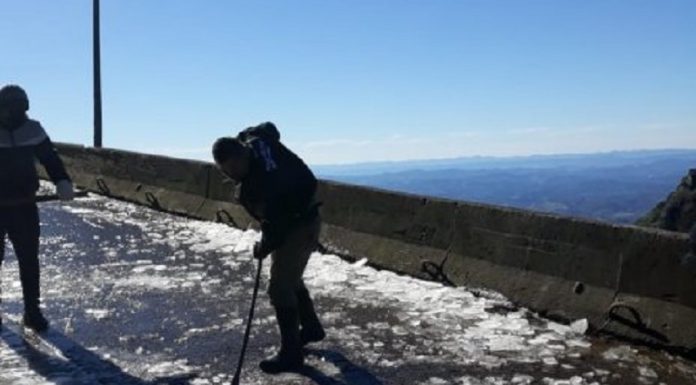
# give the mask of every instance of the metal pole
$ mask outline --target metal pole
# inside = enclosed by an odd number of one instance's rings
[[[242,368],[249,338],[254,314],[255,305],[259,288],[261,272],[262,270],[263,258],[258,259],[258,264],[252,298],[245,331],[237,366],[231,385],[239,385],[240,381]]]
[[[100,0],[93,0],[93,63],[94,67],[93,71],[94,75],[94,147],[98,148],[102,147],[102,111],[101,88],[101,71],[100,48]]]

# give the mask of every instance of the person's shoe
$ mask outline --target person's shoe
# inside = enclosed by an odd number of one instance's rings
[[[274,357],[261,361],[259,366],[262,371],[269,374],[275,374],[283,372],[296,372],[303,368],[304,362],[304,358],[300,341],[298,312],[296,308],[276,308],[276,314],[281,336],[281,347],[279,353]]]
[[[310,297],[309,293],[306,289],[302,289],[297,292],[298,304],[298,308],[301,326],[300,337],[301,345],[304,346],[310,343],[322,341],[326,336],[326,334],[314,309],[314,305]]]
[[[262,361],[259,366],[262,371],[268,374],[276,374],[286,372],[298,372],[304,367],[304,361],[301,350],[298,354],[291,354],[281,350],[276,356]]]
[[[316,324],[309,327],[302,327],[300,334],[301,345],[305,346],[310,343],[319,342],[323,340],[327,336],[321,324]]]
[[[37,309],[35,310],[25,312],[23,319],[23,323],[25,327],[29,328],[39,333],[44,331],[48,329],[49,323],[43,315],[40,310]]]

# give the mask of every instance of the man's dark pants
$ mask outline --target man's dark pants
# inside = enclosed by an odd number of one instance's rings
[[[40,230],[38,211],[37,205],[33,202],[24,204],[9,206],[0,206],[0,267],[4,258],[6,234],[12,243],[18,261],[24,299],[25,311],[30,311],[38,308],[40,295],[40,274],[38,257]]]
[[[298,295],[308,294],[302,277],[310,256],[317,247],[321,225],[321,217],[317,216],[309,222],[297,226],[289,233],[281,246],[271,254],[272,260],[270,281],[268,291],[272,303],[275,307],[288,308],[298,308]]]

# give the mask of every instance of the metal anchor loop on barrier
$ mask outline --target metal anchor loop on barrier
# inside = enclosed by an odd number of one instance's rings
[[[421,271],[426,274],[429,278],[433,280],[441,283],[448,286],[456,286],[448,277],[444,270],[445,265],[449,257],[448,253],[439,265],[429,260],[423,261],[421,267]]]
[[[620,302],[612,304],[608,312],[608,317],[614,319],[620,320],[625,319],[623,316],[616,314],[616,311],[620,309],[624,309],[628,310],[631,315],[634,319],[632,322],[636,324],[641,326],[645,326],[641,316],[637,309],[629,305]]]
[[[331,253],[331,250],[326,245],[319,241],[318,240],[316,247],[316,251],[320,252],[322,254],[327,254]]]
[[[612,304],[607,312],[606,317],[604,322],[597,331],[601,331],[613,321],[651,337],[663,343],[670,343],[669,339],[662,333],[648,326],[642,318],[639,311],[634,307],[621,302],[617,302]],[[617,313],[621,309],[627,310],[632,319],[626,317]]]
[[[160,204],[157,198],[153,193],[148,191],[149,192],[145,192],[145,198],[148,204],[152,207],[156,209],[157,209],[161,208]]]
[[[219,209],[216,213],[216,221],[220,223],[225,223],[230,224],[235,227],[237,228],[241,228],[235,221],[231,214],[226,210],[224,209]]]
[[[106,195],[110,195],[110,190],[107,184],[104,180],[103,178],[99,177],[96,178],[96,183],[97,187],[102,194]]]

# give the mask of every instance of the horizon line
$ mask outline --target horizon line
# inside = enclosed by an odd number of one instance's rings
[[[480,159],[497,160],[504,160],[526,158],[562,157],[581,156],[617,154],[642,153],[696,151],[696,147],[691,148],[683,147],[681,148],[667,147],[665,148],[656,148],[652,149],[648,148],[628,150],[611,150],[588,152],[569,152],[547,153],[537,153],[525,155],[465,155],[452,157],[432,158],[419,158],[392,160],[380,160],[360,162],[309,164],[313,167],[338,167],[361,166],[377,165],[392,164],[414,162],[436,162],[460,160],[476,160]]]

